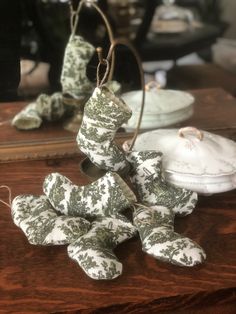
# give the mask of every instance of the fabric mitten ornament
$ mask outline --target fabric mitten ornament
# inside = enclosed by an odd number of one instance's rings
[[[128,221],[110,217],[105,217],[92,223],[92,227],[87,234],[83,235],[74,242],[68,246],[68,254],[72,259],[76,261],[89,277],[93,279],[104,279],[109,280],[118,277],[122,272],[122,265],[118,260],[113,251],[116,246],[122,242],[133,237],[136,233],[136,228]]]
[[[87,66],[93,54],[94,54],[95,48],[82,37],[77,35],[71,35],[65,50],[64,58],[61,76],[61,81],[63,94],[65,94],[78,99],[83,98],[91,94],[93,87],[94,87],[90,80],[87,78],[86,71]]]
[[[61,215],[59,216],[52,207],[46,196],[20,195],[15,197],[12,203],[12,216],[15,224],[22,229],[31,244],[38,245],[62,245],[70,243],[74,241],[79,237],[88,232],[90,228],[90,223],[83,218],[77,217],[72,217]]]
[[[90,184],[83,186],[74,185],[68,178],[58,173],[51,173],[44,179],[43,189],[53,207],[55,208],[63,214],[73,216],[79,216],[91,219],[103,216],[108,216],[115,215],[127,208],[135,202],[136,198],[134,194],[127,184],[122,180],[118,174],[109,172],[104,175],[104,176]]]
[[[127,153],[127,160],[132,164],[132,169],[130,174],[130,178],[136,189],[140,198],[141,202],[150,205],[158,205],[167,207],[173,210],[176,214],[181,215],[187,215],[191,213],[195,207],[197,200],[197,193],[181,188],[175,186],[168,183],[163,179],[162,174],[162,153],[155,151],[145,151],[137,152],[133,151]]]
[[[132,113],[128,106],[119,98],[105,86],[96,87],[92,95],[85,105],[84,112],[83,121],[77,136],[77,142],[81,151],[86,154],[89,159],[98,167],[105,170],[117,172],[118,171],[129,169],[129,164],[125,157],[123,150],[118,147],[113,141],[118,128],[130,118]]]
[[[174,219],[175,213],[169,208],[162,206],[152,206],[148,207],[140,205],[138,208],[134,209],[133,218],[133,224],[137,227],[142,244],[142,250],[159,260],[182,266],[193,266],[201,263],[206,259],[206,255],[203,249],[196,243],[190,239],[174,232]]]
[[[64,115],[65,111],[62,99],[62,93],[55,93],[50,96],[45,94],[39,95],[35,102],[29,104],[14,117],[11,124],[19,129],[26,130],[32,129],[39,128],[42,123],[43,119],[49,121],[53,121],[58,120]]]

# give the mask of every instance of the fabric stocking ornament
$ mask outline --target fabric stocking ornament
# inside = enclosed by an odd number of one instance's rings
[[[39,95],[35,102],[29,104],[14,117],[11,124],[19,129],[27,130],[32,129],[39,128],[42,123],[43,119],[49,121],[53,121],[58,120],[65,114],[65,109],[63,104],[62,97],[61,93],[55,93],[51,96],[44,94]]]
[[[40,116],[38,111],[37,110],[37,106],[36,102],[33,102],[29,104],[18,113],[15,115],[11,123],[14,126],[19,129],[26,130],[32,129],[39,128],[42,122],[42,118]]]
[[[83,234],[87,233],[90,228],[90,223],[83,218],[77,217],[72,217],[61,215],[59,216],[52,207],[46,196],[20,195],[15,197],[12,203],[12,216],[15,224],[22,229],[31,244],[38,245],[62,245],[70,243],[74,241]]]
[[[127,160],[132,164],[132,170],[130,176],[131,181],[134,185],[137,190],[139,196],[141,201],[145,204],[152,205],[158,205],[167,207],[172,209],[176,214],[184,216],[190,214],[193,210],[197,202],[197,193],[181,188],[175,186],[168,183],[163,179],[162,174],[162,153],[154,151],[149,151],[137,152],[127,152]]]
[[[161,160],[162,154],[155,151],[145,151],[143,152],[129,152],[126,157],[132,165],[132,171],[130,174],[131,181],[137,190],[140,201],[145,205],[134,211],[134,223],[138,228],[144,251],[158,259],[184,266],[193,266],[203,262],[206,256],[202,248],[193,241],[175,232],[174,231],[174,218],[175,214],[186,215],[191,213],[197,202],[197,194],[187,190],[175,187],[165,182],[162,177],[161,164]]]
[[[75,185],[66,177],[58,173],[52,173],[45,178],[43,186],[43,189],[53,207],[55,208],[63,214],[73,216],[79,216],[91,219],[103,216],[108,216],[115,215],[127,208],[135,202],[136,198],[134,194],[125,182],[124,182],[117,173],[108,172],[102,177],[96,181],[85,186],[79,186]]]
[[[110,217],[105,217],[92,223],[92,227],[87,234],[83,235],[74,242],[68,246],[68,254],[72,259],[76,261],[89,277],[93,279],[104,279],[109,280],[118,277],[122,272],[122,265],[118,260],[113,251],[116,246],[122,242],[133,237],[136,233],[136,228],[128,221]]]
[[[182,266],[193,266],[201,263],[206,259],[206,255],[202,248],[196,243],[190,239],[174,232],[174,212],[169,208],[162,206],[154,206],[148,207],[139,205],[139,207],[134,210],[133,221],[138,230],[142,244],[143,251],[162,261]]]
[[[92,93],[93,85],[87,77],[86,72],[87,66],[95,50],[95,48],[82,37],[77,35],[71,35],[65,50],[64,58],[61,76],[61,81],[63,94],[65,94],[78,99],[86,97]]]
[[[125,157],[123,150],[118,147],[113,141],[118,128],[130,118],[132,113],[128,106],[119,98],[114,95],[106,86],[96,87],[92,95],[85,105],[82,124],[77,137],[77,142],[81,151],[86,154],[91,161],[98,167],[105,170],[117,172],[118,171],[129,169],[129,164]]]

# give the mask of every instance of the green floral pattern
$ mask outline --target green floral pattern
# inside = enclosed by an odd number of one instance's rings
[[[125,182],[116,173],[108,172],[106,175],[94,182],[85,186],[79,186],[75,185],[66,177],[58,173],[52,173],[45,178],[43,186],[43,189],[53,207],[65,215],[79,216],[91,219],[103,216],[108,216],[115,215],[127,208],[137,199],[134,194]]]
[[[138,208],[134,210],[134,223],[138,229],[142,244],[142,250],[160,260],[183,266],[193,266],[203,262],[206,257],[205,253],[200,246],[190,239],[179,234],[174,231],[174,218],[176,213],[183,216],[191,213],[196,205],[197,199],[197,194],[187,190],[175,187],[165,182],[162,176],[161,163],[162,153],[154,151],[145,151],[141,152],[127,152],[127,158],[133,167],[130,173],[130,178],[133,183],[142,204]]]
[[[201,263],[206,259],[206,255],[202,248],[196,243],[190,239],[174,232],[174,212],[169,208],[162,206],[153,206],[151,207],[141,206],[134,210],[134,214],[133,221],[138,230],[142,244],[143,251],[162,261],[182,266],[193,266]]]
[[[67,45],[65,51],[63,64],[61,76],[61,81],[63,93],[71,96],[75,98],[78,98],[86,96],[91,93],[94,86],[91,81],[87,78],[86,71],[87,66],[95,50],[95,48],[82,37],[77,35],[70,37]]]
[[[38,245],[61,245],[71,243],[83,234],[87,233],[90,228],[90,223],[83,218],[58,215],[49,202],[46,196],[23,195],[19,195],[12,201],[12,214],[13,220],[17,226],[21,228],[31,244]]]
[[[101,280],[109,280],[118,277],[122,272],[122,265],[118,260],[113,251],[116,246],[122,242],[133,237],[136,233],[136,229],[130,222],[112,217],[105,217],[92,223],[92,227],[89,232],[81,237],[73,243],[68,246],[68,253],[71,258],[75,260],[90,278]]]
[[[59,119],[64,115],[65,111],[64,105],[62,99],[62,93],[58,92],[51,95],[51,96],[44,94],[39,95],[36,101],[37,105],[37,109],[39,113],[40,116],[44,119],[48,121],[55,121]]]
[[[81,127],[77,136],[77,142],[81,151],[85,153],[92,162],[97,166],[102,169],[115,172],[127,169],[129,169],[129,164],[125,157],[123,150],[118,147],[113,141],[118,128],[130,118],[132,113],[126,104],[113,93],[104,86],[95,88],[93,94],[85,105],[83,119]]]
[[[37,110],[37,105],[34,101],[33,103],[30,103],[18,113],[15,115],[12,121],[12,125],[19,129],[21,129],[25,130],[39,128],[42,122],[42,119],[39,114]]]
[[[130,176],[132,182],[137,191],[141,201],[145,204],[150,205],[158,205],[167,207],[171,209],[176,213],[183,216],[191,213],[195,207],[197,202],[197,193],[181,188],[172,185],[168,183],[163,179],[162,174],[162,153],[154,151],[145,151],[141,152],[131,152],[127,153],[127,160],[132,164],[132,169]]]
[[[19,129],[27,130],[32,129],[39,128],[43,120],[52,121],[60,119],[64,114],[65,110],[62,99],[62,94],[58,92],[51,95],[51,96],[44,94],[39,95],[35,102],[29,104],[14,117],[11,124]]]

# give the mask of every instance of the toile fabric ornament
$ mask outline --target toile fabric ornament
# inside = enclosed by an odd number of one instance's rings
[[[161,164],[162,153],[155,151],[144,151],[142,152],[131,152],[127,153],[127,158],[132,166],[132,170],[130,174],[130,179],[137,191],[140,201],[143,205],[134,210],[134,223],[138,229],[142,243],[143,250],[149,254],[160,260],[167,261],[173,264],[185,266],[193,266],[203,262],[206,256],[202,248],[192,240],[179,234],[174,231],[174,221],[175,213],[183,216],[190,214],[193,210],[197,201],[197,194],[193,192],[167,184],[162,177]]]
[[[62,94],[58,92],[51,95],[43,94],[39,95],[35,102],[29,104],[14,117],[12,121],[12,125],[19,129],[26,130],[34,129],[39,128],[44,120],[50,121],[54,121],[58,120],[65,114],[65,110],[64,105],[62,99]]]
[[[66,177],[58,173],[51,173],[44,179],[43,189],[53,207],[58,211],[64,215],[77,216],[93,219],[98,217],[116,215],[132,205],[136,201],[136,197],[132,191],[119,175],[115,173],[109,172],[104,175],[104,176],[88,185],[82,186],[78,186],[74,184]]]
[[[43,186],[44,192],[52,205],[57,211],[66,216],[84,217],[90,221],[92,221],[90,230],[86,233],[79,237],[68,246],[68,251],[69,257],[76,261],[89,277],[93,279],[113,279],[122,274],[122,265],[114,254],[113,249],[120,243],[136,235],[137,229],[121,212],[132,206],[137,199],[126,183],[116,173],[108,172],[103,177],[92,183],[85,186],[79,186],[75,185],[66,177],[58,173],[51,173],[45,179]]]
[[[162,174],[162,153],[155,151],[145,151],[137,152],[133,151],[127,153],[127,160],[132,164],[132,170],[130,174],[130,179],[137,191],[141,201],[145,204],[152,205],[165,206],[172,209],[176,214],[183,216],[190,214],[193,210],[197,202],[198,197],[196,192],[193,192],[183,188],[180,188],[168,183],[163,179]]]
[[[196,243],[192,240],[184,236],[179,234],[174,231],[174,221],[175,213],[170,209],[164,206],[151,206],[147,207],[141,205],[134,210],[133,217],[133,224],[137,227],[142,244],[143,251],[157,259],[164,262],[168,262],[175,265],[191,267],[204,262],[206,255],[203,249]]]
[[[68,244],[76,240],[80,236],[88,232],[90,228],[90,222],[83,218],[60,215],[55,211],[45,195],[38,196],[30,195],[20,195],[15,197],[12,203],[12,215],[14,223],[21,228],[30,243],[36,245],[61,245]]]
[[[117,146],[113,141],[118,128],[131,117],[132,113],[128,106],[119,98],[105,86],[96,87],[92,95],[85,105],[82,124],[77,136],[77,142],[81,151],[86,154],[89,159],[99,168],[105,170],[117,172],[121,171],[125,171],[129,169],[129,164],[122,149]]]
[[[30,103],[18,113],[15,115],[12,121],[12,125],[19,129],[26,130],[34,129],[39,128],[42,123],[42,118],[41,118],[37,109],[37,103],[35,102],[31,102],[33,103]]]
[[[42,118],[48,121],[56,121],[60,119],[64,114],[65,110],[62,98],[62,93],[58,92],[51,95],[51,96],[44,94],[39,95],[36,102],[37,102],[37,109],[39,113]]]
[[[90,278],[100,280],[111,280],[121,275],[123,267],[117,258],[113,251],[117,245],[135,236],[136,232],[136,228],[131,223],[124,219],[119,219],[112,217],[106,217],[98,219],[92,223],[92,226],[88,233],[82,236],[68,246],[68,253],[69,257],[76,261]]]
[[[65,50],[64,58],[61,76],[61,81],[63,94],[65,94],[77,99],[83,98],[91,94],[94,87],[92,83],[88,78],[86,72],[87,66],[95,51],[94,46],[85,40],[82,36],[76,35],[71,35]]]

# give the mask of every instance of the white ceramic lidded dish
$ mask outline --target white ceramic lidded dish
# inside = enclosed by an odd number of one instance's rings
[[[159,128],[169,126],[181,122],[187,119],[192,116],[193,112],[193,105],[195,98],[189,93],[180,91],[159,89],[160,88],[146,88],[144,110],[141,123],[140,130],[147,130]],[[122,94],[121,97],[130,108],[132,111],[132,116],[127,123],[122,126],[128,131],[136,128],[140,113],[140,105],[142,97],[142,93],[141,89],[136,91],[133,91]]]
[[[163,155],[162,163],[164,176],[167,181],[175,185],[203,194],[210,194],[228,191],[236,188],[236,143],[233,141],[218,135],[190,127],[179,129],[171,129],[157,130],[140,134],[137,138],[133,150],[139,151],[148,150],[154,150],[161,151]],[[128,149],[129,142],[124,142],[124,149]]]

